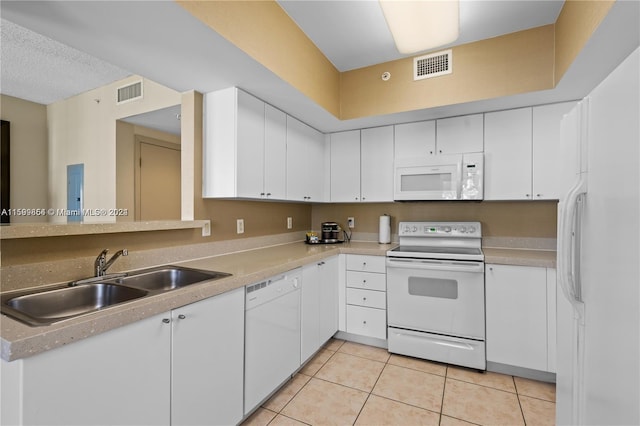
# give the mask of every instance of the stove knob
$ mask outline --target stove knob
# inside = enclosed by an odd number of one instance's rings
[[[459,230],[461,233],[465,233],[466,232],[466,228],[465,226],[461,226],[459,229]]]
[[[470,233],[474,233],[476,232],[476,228],[474,226],[470,226],[472,227],[469,227],[468,232]]]
[[[447,226],[445,227],[444,228],[444,232],[448,233],[451,232],[451,227]]]
[[[413,226],[412,231],[413,232],[417,232],[418,229],[417,226]]]

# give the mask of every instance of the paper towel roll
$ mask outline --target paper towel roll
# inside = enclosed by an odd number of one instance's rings
[[[380,216],[379,225],[379,243],[384,244],[391,242],[391,230],[390,219],[391,219],[389,215]]]

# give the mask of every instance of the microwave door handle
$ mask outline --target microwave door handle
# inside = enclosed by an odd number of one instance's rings
[[[484,263],[480,262],[471,262],[459,261],[455,262],[435,260],[401,259],[397,259],[387,258],[387,266],[392,268],[409,269],[432,270],[462,272],[484,272]]]

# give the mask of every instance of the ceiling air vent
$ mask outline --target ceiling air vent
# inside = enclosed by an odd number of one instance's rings
[[[134,83],[123,86],[117,89],[117,104],[120,104],[142,98],[143,94],[142,80]]]
[[[452,50],[447,50],[438,52],[414,58],[414,80],[418,80],[435,77],[452,73]]]

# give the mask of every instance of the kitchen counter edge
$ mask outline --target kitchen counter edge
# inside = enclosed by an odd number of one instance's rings
[[[32,327],[4,315],[1,316],[0,327],[1,339],[0,358],[4,361],[12,361],[25,358],[93,336],[125,325],[215,296],[299,267],[339,254],[354,254],[383,256],[396,244],[380,244],[372,242],[355,242],[337,245],[309,245],[299,242],[274,246],[187,261],[171,263],[171,264],[207,270],[229,272],[231,276],[217,280],[205,282],[154,296],[137,300],[48,326]]]

